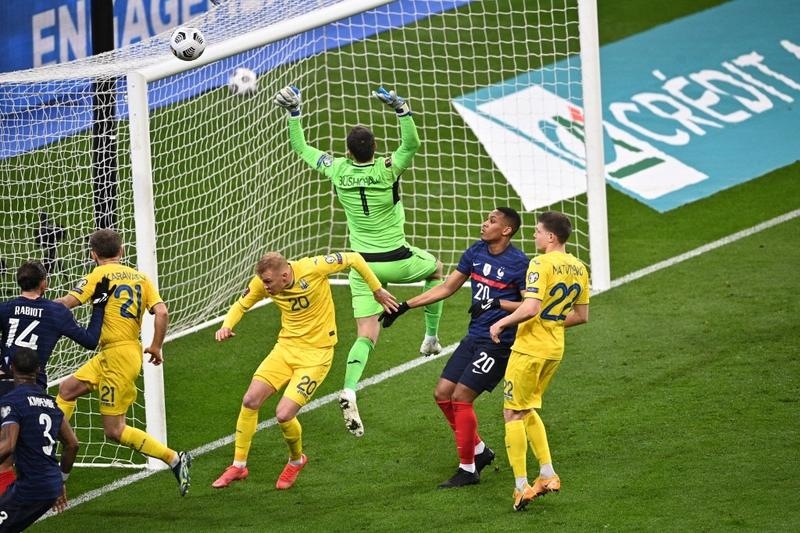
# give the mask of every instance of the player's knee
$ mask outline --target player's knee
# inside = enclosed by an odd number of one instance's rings
[[[275,413],[276,415],[276,419],[278,423],[283,423],[287,422],[296,417],[298,410],[287,407],[279,405],[276,409]]]
[[[104,427],[104,435],[108,438],[116,442],[120,442],[122,435],[122,431],[124,430],[124,426],[122,427],[112,426],[114,427]]]
[[[242,401],[242,405],[247,408],[253,410],[258,410],[263,402],[260,398],[247,394],[245,394]]]
[[[445,402],[450,400],[450,396],[449,393],[446,393],[442,391],[437,388],[434,392],[433,396],[436,402]]]

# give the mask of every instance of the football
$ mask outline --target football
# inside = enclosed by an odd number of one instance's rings
[[[206,46],[206,42],[204,37],[200,30],[190,27],[178,27],[173,32],[170,38],[170,47],[173,53],[177,58],[187,61],[194,60],[201,56]]]
[[[254,95],[257,91],[257,74],[249,68],[239,67],[230,75],[228,82],[228,86],[231,93],[235,95]]]

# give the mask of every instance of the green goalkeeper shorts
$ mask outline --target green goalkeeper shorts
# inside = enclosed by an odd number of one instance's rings
[[[368,262],[369,266],[385,288],[388,283],[415,283],[425,280],[435,272],[437,267],[437,259],[428,252],[415,247],[410,247],[412,255],[406,259],[384,262]],[[350,269],[349,274],[349,281],[352,297],[352,304],[355,318],[361,318],[380,314],[384,309],[374,298],[372,291],[357,271]]]

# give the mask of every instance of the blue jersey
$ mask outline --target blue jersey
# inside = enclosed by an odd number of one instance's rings
[[[470,278],[472,290],[472,302],[489,298],[513,301],[522,301],[521,292],[525,287],[525,276],[530,259],[522,251],[510,244],[500,255],[492,255],[489,251],[488,244],[483,241],[477,241],[464,252],[456,268],[461,273]],[[470,321],[468,334],[479,338],[490,339],[489,328],[493,323],[509,314],[501,309],[491,309]],[[516,327],[504,329],[500,337],[501,342],[510,345],[514,340]]]
[[[40,360],[40,370],[36,380],[42,387],[47,388],[46,365],[58,340],[64,335],[87,349],[96,349],[100,336],[104,311],[102,307],[93,309],[91,319],[86,329],[82,328],[76,321],[72,312],[63,304],[42,297],[32,299],[21,296],[0,304],[0,331],[2,335],[0,370],[10,378],[9,362],[16,346],[32,348],[38,353]]]
[[[15,489],[18,499],[23,501],[38,500],[53,500],[61,494],[63,485],[62,474],[56,455],[56,445],[63,418],[63,414],[56,404],[55,399],[44,392],[36,384],[18,384],[14,389],[0,398],[0,425],[16,424],[20,427],[14,455],[16,474]]]

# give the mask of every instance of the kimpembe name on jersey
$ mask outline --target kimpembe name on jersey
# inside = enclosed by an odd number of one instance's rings
[[[28,404],[35,407],[42,407],[46,408],[55,409],[55,404],[52,398],[37,396],[27,396]]]

